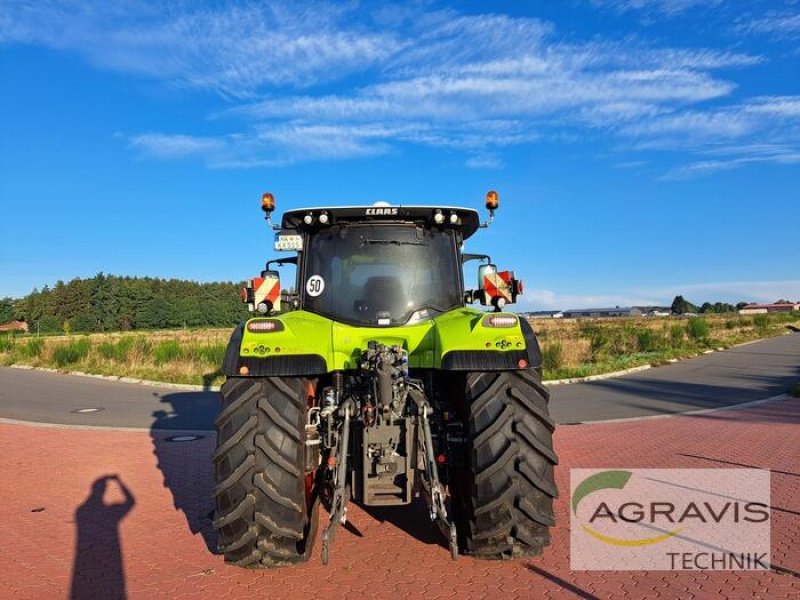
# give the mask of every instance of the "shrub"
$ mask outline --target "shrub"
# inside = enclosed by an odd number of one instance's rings
[[[647,352],[655,350],[657,345],[657,338],[653,331],[648,329],[644,329],[637,332],[637,347],[639,352]]]
[[[44,345],[44,340],[41,338],[32,338],[27,341],[26,345],[22,349],[22,354],[27,357],[31,358],[35,358],[40,356]]]
[[[563,364],[563,349],[560,342],[553,342],[544,347],[542,350],[543,368],[549,371],[554,371],[560,369]]]
[[[582,324],[580,328],[580,332],[582,336],[588,338],[590,343],[590,353],[593,359],[609,342],[609,337],[605,331],[601,327],[594,325],[586,325]]]
[[[703,318],[689,318],[687,325],[687,332],[690,338],[698,341],[708,339],[709,329],[708,324]]]
[[[13,336],[6,334],[4,335],[0,335],[0,352],[9,352],[14,349],[15,341]]]
[[[53,358],[57,366],[61,367],[70,364],[76,363],[83,359],[88,355],[90,348],[90,341],[86,336],[80,339],[66,344],[57,345],[53,349]]]
[[[226,350],[226,345],[221,343],[214,344],[200,345],[191,348],[191,354],[199,360],[208,363],[215,365],[221,365],[223,361]]]
[[[124,337],[116,342],[104,342],[98,345],[97,350],[98,352],[103,358],[120,362],[127,362],[129,352],[134,345],[135,339],[131,337]]]
[[[178,342],[174,340],[160,342],[153,350],[155,361],[158,365],[168,362],[179,360],[184,356],[183,350]]]
[[[615,356],[627,354],[636,350],[637,346],[637,330],[629,324],[625,323],[622,328],[615,328],[603,333],[601,339],[611,354]]]
[[[766,314],[759,314],[754,316],[753,323],[757,330],[761,333],[766,333],[769,327],[769,316]]]
[[[730,319],[729,319],[725,321],[725,328],[729,330],[735,329],[737,325],[737,321]]]
[[[670,334],[671,346],[674,348],[678,348],[682,346],[684,341],[684,335],[685,331],[683,326],[679,324],[673,324],[670,329]]]
[[[133,344],[133,349],[140,357],[144,358],[150,356],[153,347],[150,341],[143,335],[138,336]]]

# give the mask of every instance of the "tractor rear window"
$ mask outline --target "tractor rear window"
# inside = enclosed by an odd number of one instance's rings
[[[462,297],[456,240],[452,230],[425,229],[409,225],[350,225],[322,230],[311,237],[306,251],[303,287],[305,309],[342,322],[361,325],[401,325],[413,320],[422,320],[462,304]]]

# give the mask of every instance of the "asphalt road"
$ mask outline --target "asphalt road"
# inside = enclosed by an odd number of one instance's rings
[[[592,382],[552,386],[551,412],[558,423],[572,423],[675,413],[726,406],[757,400],[783,393],[800,380],[800,334],[790,334],[622,377]],[[0,418],[58,424],[169,430],[210,430],[219,407],[218,394],[213,392],[192,392],[44,372],[6,368],[0,368]],[[102,409],[94,412],[75,412],[83,409]]]

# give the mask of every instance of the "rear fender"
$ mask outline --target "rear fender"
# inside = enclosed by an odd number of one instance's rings
[[[469,308],[452,310],[437,318],[437,345],[441,358],[441,369],[446,370],[469,371],[490,371],[517,370],[541,365],[541,354],[532,329],[525,319],[512,313],[502,312],[489,313]],[[516,320],[512,326],[487,326],[485,320],[508,317]]]
[[[235,329],[230,339],[222,368],[226,376],[292,376],[315,375],[326,373],[331,362],[331,321],[304,311],[295,311],[280,315],[252,318]],[[269,325],[269,329],[258,329],[259,323]]]

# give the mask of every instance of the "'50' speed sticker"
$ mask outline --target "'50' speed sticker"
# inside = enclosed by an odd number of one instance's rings
[[[325,282],[323,278],[319,275],[313,275],[307,280],[306,287],[306,291],[309,296],[315,297],[320,296],[323,292],[325,288]]]

